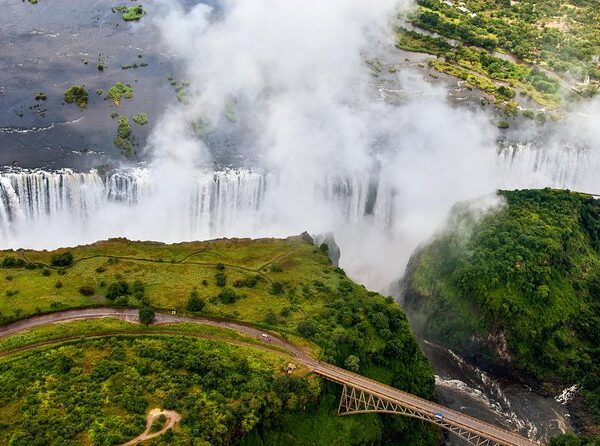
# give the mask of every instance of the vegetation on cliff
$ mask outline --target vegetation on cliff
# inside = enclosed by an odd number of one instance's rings
[[[407,305],[415,314],[415,321],[425,335],[464,352],[475,352],[486,355],[494,362],[522,371],[548,385],[550,390],[577,384],[598,421],[600,417],[600,349],[598,343],[600,332],[600,202],[587,195],[547,189],[501,192],[505,205],[481,218],[466,204],[456,206],[451,217],[450,229],[438,237],[415,256],[409,269]]]
[[[413,393],[429,398],[433,395],[433,372],[418,348],[403,312],[393,300],[371,292],[349,280],[341,269],[333,267],[324,251],[300,237],[283,240],[222,240],[169,245],[118,239],[53,252],[20,250],[0,252],[6,276],[0,284],[0,292],[12,294],[0,299],[0,319],[3,323],[37,313],[76,307],[103,305],[140,308],[150,306],[157,310],[185,312],[252,323],[313,349],[315,355]],[[284,440],[290,444],[359,444],[395,441],[416,445],[434,445],[437,435],[434,428],[406,418],[369,415],[336,418],[338,386],[326,384],[318,400],[273,422],[262,423],[249,435],[238,438],[247,445],[280,444]],[[72,255],[70,266],[53,266],[52,259],[67,257],[66,252]]]

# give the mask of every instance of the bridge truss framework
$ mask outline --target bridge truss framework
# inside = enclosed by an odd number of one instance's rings
[[[338,410],[340,416],[364,413],[384,413],[402,415],[418,419],[435,424],[460,437],[472,445],[477,446],[504,446],[503,444],[449,423],[441,416],[432,415],[408,408],[390,399],[369,393],[357,388],[344,384]]]

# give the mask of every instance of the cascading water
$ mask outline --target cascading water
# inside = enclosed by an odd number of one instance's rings
[[[155,194],[159,180],[151,169],[137,168],[118,170],[102,176],[95,170],[85,173],[63,170],[54,172],[18,170],[12,170],[0,173],[0,219],[3,247],[52,247],[64,244],[65,240],[43,240],[31,229],[56,224],[67,225],[71,236],[66,241],[70,244],[92,241],[112,236],[125,236],[138,239],[149,238],[168,241],[242,235],[269,235],[265,227],[261,230],[270,215],[277,212],[277,202],[282,190],[297,190],[297,185],[288,183],[286,177],[272,173],[248,169],[195,172],[188,189],[178,191],[181,196],[179,209],[169,209],[169,202],[158,201]],[[386,230],[392,220],[391,190],[368,174],[360,174],[328,177],[307,185],[302,192],[318,209],[320,202],[333,216],[330,222],[352,225],[368,222],[377,224],[381,230]],[[164,220],[152,220],[147,210],[165,205]]]
[[[539,395],[524,385],[493,377],[463,359],[450,350],[424,340],[419,344],[436,371],[436,390],[438,398],[444,403],[458,409],[467,414],[505,427],[526,436],[547,442],[553,437],[570,429],[570,421],[568,412],[563,402],[568,398],[574,389],[568,389],[555,399]],[[464,446],[464,441],[450,435],[446,446]]]
[[[600,184],[597,174],[600,170],[600,156],[596,151],[584,146],[569,143],[559,146],[547,146],[539,142],[506,144],[501,146],[498,153],[498,163],[500,180],[499,185],[504,188],[534,188],[547,187],[566,188],[578,191],[592,193],[600,193]]]
[[[64,170],[56,172],[34,171],[25,173],[21,172],[11,172],[3,173],[0,177],[0,213],[1,223],[5,226],[16,220],[30,220],[37,219],[43,216],[52,216],[67,210],[73,215],[79,217],[86,216],[89,210],[97,207],[103,199],[103,182],[96,172],[78,173],[68,170]]]

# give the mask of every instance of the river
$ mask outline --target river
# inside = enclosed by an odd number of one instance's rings
[[[470,364],[450,350],[425,340],[420,340],[420,346],[434,368],[436,375],[436,398],[444,405],[519,433],[527,437],[546,442],[551,438],[572,429],[570,416],[565,404],[569,397],[569,392],[551,397],[542,396],[523,384],[492,376]],[[446,446],[462,446],[469,443],[448,433]]]

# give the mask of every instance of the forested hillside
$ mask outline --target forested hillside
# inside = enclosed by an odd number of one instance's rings
[[[591,196],[548,189],[500,192],[504,205],[480,219],[468,202],[455,206],[450,219],[449,229],[415,255],[409,268],[407,306],[414,313],[416,324],[425,335],[451,347],[514,371],[518,375],[537,378],[551,393],[576,384],[595,420],[587,427],[594,433],[600,420],[600,347],[598,341],[600,334],[600,203]]]

